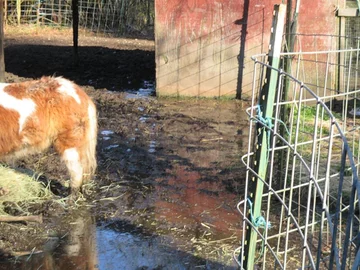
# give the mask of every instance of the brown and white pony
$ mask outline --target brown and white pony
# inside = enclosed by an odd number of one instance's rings
[[[18,83],[0,84],[0,160],[7,162],[35,153],[42,152],[52,145],[61,156],[67,167],[71,178],[70,185],[72,193],[76,193],[81,187],[83,182],[90,179],[96,168],[97,118],[95,105],[89,97],[79,86],[68,80],[61,77],[43,77],[39,80],[36,80]]]

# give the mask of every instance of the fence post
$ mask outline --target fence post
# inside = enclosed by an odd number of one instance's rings
[[[18,26],[20,26],[21,20],[21,0],[16,0],[16,4],[17,16],[17,20]]]
[[[37,12],[36,15],[37,13],[37,18],[36,23],[37,21],[36,25],[38,29],[40,25],[40,10],[41,4],[40,0],[38,0],[37,8]]]
[[[79,17],[78,4],[78,0],[72,0],[72,11],[73,29],[73,54],[74,64],[77,66],[79,64],[78,47],[78,33]]]
[[[270,119],[273,115],[273,109],[278,80],[278,72],[273,69],[272,68],[278,69],[279,68],[280,56],[285,19],[286,7],[284,4],[274,5],[274,15],[272,25],[268,57],[268,61],[271,68],[267,68],[266,73],[266,81],[260,92],[259,103],[262,113],[263,119]],[[257,151],[255,157],[255,170],[261,179],[266,180],[268,160],[269,153],[268,152],[271,143],[270,134],[259,122],[256,129],[258,133]],[[261,180],[253,177],[249,184],[249,192],[253,207],[247,214],[249,220],[259,217],[261,214],[261,208],[264,184]],[[256,231],[247,226],[246,231],[246,238],[244,252],[244,264],[242,267],[245,269],[254,269],[257,235]],[[247,199],[245,198],[245,204]]]
[[[0,82],[5,82],[5,71],[4,52],[4,0],[0,0]]]

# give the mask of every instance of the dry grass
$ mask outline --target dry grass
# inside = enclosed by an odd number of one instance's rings
[[[49,35],[64,35],[69,36],[70,39],[72,36],[72,28],[68,27],[54,27],[44,26],[28,25],[24,24],[20,26],[14,25],[6,25],[4,31],[5,29],[5,35],[17,36],[26,35],[34,36]],[[85,33],[85,31],[79,30],[79,33]]]
[[[21,203],[21,207],[24,212],[27,212],[26,207],[34,203],[42,202],[51,198],[52,194],[49,188],[42,183],[38,181],[35,175],[31,176],[17,171],[3,165],[0,165],[0,188],[3,192],[0,196],[0,215],[8,215],[4,209],[5,203],[9,202],[18,205]]]

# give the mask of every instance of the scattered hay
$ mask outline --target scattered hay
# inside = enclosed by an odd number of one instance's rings
[[[32,204],[39,203],[49,199],[53,196],[48,186],[44,186],[42,182],[37,181],[39,176],[34,175],[30,176],[0,164],[0,188],[3,192],[0,196],[0,215],[8,215],[5,210],[5,203],[11,203],[20,207],[23,212],[28,212],[26,209]],[[21,207],[18,205],[21,204]]]

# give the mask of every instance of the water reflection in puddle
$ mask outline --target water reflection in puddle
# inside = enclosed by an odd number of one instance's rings
[[[52,270],[54,269],[65,270],[69,269],[74,270],[115,270],[119,269],[124,270],[149,269],[203,269],[236,269],[233,267],[227,266],[207,260],[202,259],[190,253],[182,251],[173,246],[173,239],[167,236],[150,234],[135,226],[125,221],[111,221],[107,224],[103,224],[97,227],[94,221],[88,213],[89,217],[83,215],[74,222],[70,222],[70,230],[65,236],[50,238],[44,248],[43,252],[36,253],[6,262],[0,263],[0,269],[33,269]]]
[[[110,130],[103,130],[99,133],[102,135],[101,139],[105,141],[110,140],[111,138],[111,136],[109,136],[114,134],[114,132]]]
[[[120,146],[117,144],[113,144],[115,145],[110,145],[104,148],[107,150],[109,150],[113,148],[117,148]]]
[[[187,112],[170,115],[171,119],[160,124],[155,121],[150,113],[137,106],[134,108],[141,113],[135,121],[140,123],[124,144],[120,135],[110,130],[101,131],[101,138],[108,141],[102,145],[107,148],[106,153],[114,151],[114,162],[110,164],[112,169],[121,164],[127,171],[126,176],[120,169],[121,177],[114,173],[114,181],[120,181],[126,185],[114,183],[119,190],[124,191],[119,199],[111,201],[101,200],[96,207],[104,209],[105,215],[98,218],[100,224],[96,224],[89,216],[70,224],[71,228],[66,238],[57,240],[54,248],[42,254],[34,254],[28,261],[25,269],[193,269],[236,269],[230,253],[238,242],[241,220],[235,208],[236,203],[239,199],[240,182],[245,173],[239,169],[241,149],[247,144],[238,135],[247,137],[245,126],[241,126],[242,119],[246,119],[244,112],[239,117],[233,111],[231,115],[222,115],[221,110],[216,111],[212,108],[204,111],[196,106],[190,107],[185,104],[179,109]],[[117,198],[120,194],[110,188],[108,197]],[[140,145],[135,138],[142,136],[146,129],[146,138]],[[122,225],[129,222],[131,227]],[[122,226],[112,226],[120,222]],[[149,170],[141,176],[143,170]],[[130,170],[130,166],[134,166],[134,170]],[[151,174],[153,169],[157,174]],[[142,171],[138,169],[143,166]]]
[[[127,231],[97,231],[98,241],[103,246],[109,246],[110,259],[104,259],[104,262],[110,262],[117,252],[127,257],[126,247],[115,249],[125,242],[127,246],[139,245],[138,250],[148,256],[144,249],[149,246],[153,250],[150,256],[161,258],[163,264],[151,258],[147,258],[148,268],[172,269],[235,269],[235,264],[232,258],[232,252],[238,244],[239,235],[241,234],[241,221],[235,207],[238,200],[245,171],[241,167],[240,157],[244,147],[246,147],[247,129],[247,119],[245,113],[232,103],[221,103],[224,109],[214,109],[214,103],[204,101],[198,106],[184,101],[182,105],[167,104],[161,109],[169,109],[168,113],[162,111],[160,117],[155,117],[148,111],[136,106],[137,111],[135,137],[143,139],[143,141],[132,140],[133,133],[127,140],[131,142],[131,154],[123,155],[121,162],[127,163],[126,169],[134,178],[121,177],[130,187],[119,202],[114,203],[118,218],[129,218],[134,225],[147,227],[155,236],[149,238]],[[180,256],[176,261],[167,260],[167,257]],[[136,259],[137,267],[142,267],[141,260]],[[107,239],[108,235],[111,240],[103,242],[100,238]],[[145,242],[145,247],[139,244]],[[163,243],[157,246],[153,243]],[[112,239],[119,239],[119,243]],[[166,254],[163,258],[160,253]],[[164,163],[158,162],[165,159]],[[103,207],[108,207],[104,202]]]
[[[99,269],[97,261],[98,260],[95,233],[95,226],[91,217],[87,212],[85,216],[82,212],[82,216],[73,221],[68,224],[68,230],[64,235],[54,236],[49,238],[40,252],[35,250],[35,253],[5,261],[0,262],[0,270],[6,269],[11,270],[24,269],[52,270],[57,269],[61,270],[70,269],[74,270]]]
[[[143,84],[142,88],[141,88],[137,90],[130,90],[126,91],[126,95],[125,97],[129,99],[146,98],[150,97],[155,95],[155,87],[153,82],[149,81],[144,81]]]
[[[150,118],[147,116],[141,116],[139,119],[140,122],[144,123]]]
[[[129,233],[121,233],[106,229],[98,229],[96,233],[98,241],[97,243],[98,253],[98,269],[121,269],[125,270],[144,269],[187,269],[204,265],[200,260],[188,254],[173,249],[169,249],[163,242],[167,241],[162,237],[146,237],[138,235],[134,235]]]
[[[106,136],[114,134],[114,132],[110,130],[105,130],[101,131],[101,134],[104,136]]]
[[[148,152],[151,153],[155,153],[156,151],[155,147],[156,149],[156,141],[150,141]]]

